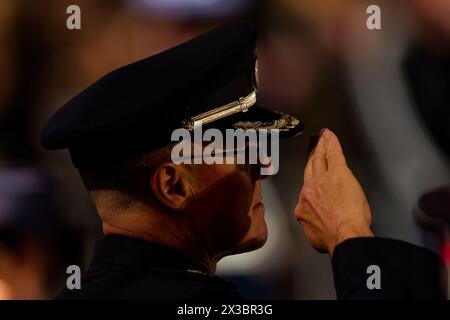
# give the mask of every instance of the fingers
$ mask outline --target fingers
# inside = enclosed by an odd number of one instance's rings
[[[328,167],[331,171],[339,167],[346,166],[346,160],[342,148],[338,139],[336,135],[330,130],[324,128],[322,135],[324,142],[324,146],[326,150],[326,158]]]
[[[313,175],[319,175],[325,173],[327,170],[326,152],[325,143],[323,136],[321,131],[321,135],[318,142],[313,154],[311,158],[312,163]]]
[[[310,142],[310,148],[317,139],[318,139],[314,149],[310,153],[308,157],[307,156],[307,161],[304,173],[304,178],[305,182],[311,179],[315,175],[319,175],[327,171],[326,152],[324,142],[321,137],[317,138],[317,136],[312,136]]]
[[[305,160],[305,164],[306,164],[314,152],[313,152],[314,150],[317,145],[319,139],[319,135],[317,134],[315,134],[311,136],[309,142],[307,154]]]
[[[315,135],[311,137],[310,142],[308,155],[304,173],[304,178],[305,182],[311,179],[315,175],[321,175],[329,170],[333,170],[339,167],[346,166],[346,160],[342,150],[342,148],[336,135],[330,129],[322,129],[320,136]]]
[[[307,155],[306,157],[306,161],[304,173],[304,180],[306,181],[312,178],[313,174],[312,167],[312,162],[310,161],[311,157],[314,153],[314,150],[317,144],[319,139],[319,135],[314,135],[310,137],[310,138]]]

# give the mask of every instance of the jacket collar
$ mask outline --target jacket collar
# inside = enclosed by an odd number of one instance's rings
[[[182,254],[171,249],[160,245],[129,237],[114,235],[109,235],[99,239],[96,243],[91,265],[118,265],[143,270],[151,268],[158,268],[182,271],[190,271],[207,272],[204,268],[197,263],[192,261]]]

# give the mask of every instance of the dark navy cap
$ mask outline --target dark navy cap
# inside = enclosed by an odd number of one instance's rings
[[[113,162],[134,158],[172,143],[171,134],[176,128],[185,128],[191,130],[200,125],[205,127],[255,129],[280,129],[280,136],[292,136],[303,132],[303,123],[293,116],[268,110],[256,105],[258,86],[256,43],[257,30],[254,25],[247,23],[232,23],[213,30],[175,47],[140,61],[132,63],[113,71],[94,83],[69,101],[48,120],[41,133],[41,145],[47,149],[69,149],[73,163],[78,167],[104,166]]]

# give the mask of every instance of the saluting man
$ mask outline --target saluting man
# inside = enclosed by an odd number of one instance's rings
[[[256,105],[257,86],[256,27],[246,23],[233,23],[216,29],[166,51],[115,70],[93,84],[68,102],[54,114],[42,130],[41,145],[48,149],[69,149],[71,158],[92,198],[103,224],[104,237],[98,240],[90,267],[82,278],[82,290],[66,290],[60,295],[60,299],[225,299],[241,299],[232,284],[214,275],[217,262],[225,256],[254,250],[265,244],[267,234],[260,184],[266,177],[261,170],[267,163],[221,163],[175,164],[171,156],[174,143],[170,136],[175,129],[182,128],[191,131],[199,125],[224,131],[228,129],[278,130],[281,137],[295,136],[303,131],[303,123],[293,116],[270,111]],[[304,184],[294,213],[313,247],[332,256],[337,295],[339,299],[426,298],[444,298],[440,284],[441,268],[439,257],[427,250],[401,241],[376,238],[371,230],[371,212],[362,188],[348,167],[337,137],[325,128],[309,157],[304,174]],[[381,289],[371,290],[366,286],[367,268],[376,264],[383,272]]]

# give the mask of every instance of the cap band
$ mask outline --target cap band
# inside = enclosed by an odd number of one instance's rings
[[[245,112],[252,106],[256,103],[256,91],[252,91],[250,94],[245,97],[242,97],[237,100],[222,106],[213,109],[198,115],[191,118],[185,119],[182,122],[182,126],[186,129],[190,131],[199,126],[207,124],[212,122],[229,116],[236,113],[241,112]]]

